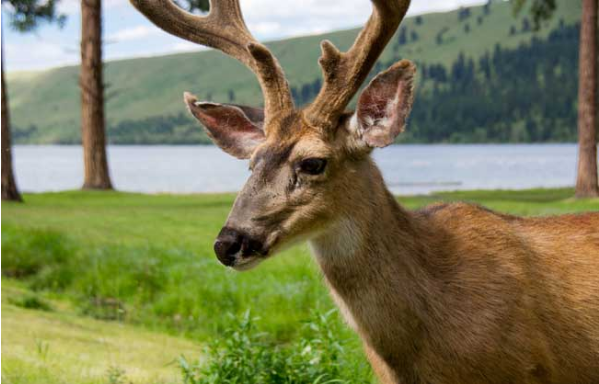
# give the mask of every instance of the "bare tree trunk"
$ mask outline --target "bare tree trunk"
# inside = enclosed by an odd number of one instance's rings
[[[579,68],[578,125],[579,147],[577,180],[576,187],[576,197],[599,197],[599,190],[597,168],[597,138],[596,134],[597,124],[597,36],[597,16],[598,0],[582,0],[582,15],[580,37]]]
[[[23,201],[18,191],[15,180],[13,171],[11,145],[11,137],[10,126],[9,109],[5,82],[4,77],[4,55],[2,51],[1,67],[1,138],[1,200],[18,201]],[[3,41],[2,43],[2,49],[3,51]]]
[[[102,11],[101,0],[81,0],[82,21],[80,85],[81,90],[82,124],[82,139],[84,158],[84,180],[83,189],[102,189],[107,190],[112,189],[107,162],[105,130],[103,72],[102,55]]]

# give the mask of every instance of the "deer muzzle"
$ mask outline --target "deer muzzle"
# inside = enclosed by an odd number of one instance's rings
[[[218,259],[223,265],[239,269],[243,269],[256,261],[264,257],[268,254],[268,250],[265,249],[263,241],[244,232],[230,227],[223,227],[218,236],[214,244],[214,250]]]

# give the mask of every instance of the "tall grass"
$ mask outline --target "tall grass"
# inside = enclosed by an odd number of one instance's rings
[[[72,301],[82,314],[101,319],[126,321],[202,340],[224,332],[229,324],[225,314],[241,315],[249,308],[263,316],[263,326],[276,341],[289,341],[296,334],[299,325],[313,309],[328,310],[331,304],[315,270],[309,259],[290,268],[267,268],[259,274],[240,274],[224,270],[215,260],[199,257],[187,249],[118,245],[93,246],[89,247],[58,232],[5,225],[2,230],[2,275],[22,279],[32,290],[58,293]]]

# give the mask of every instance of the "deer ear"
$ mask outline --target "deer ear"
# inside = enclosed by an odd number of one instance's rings
[[[240,159],[245,159],[250,158],[254,150],[265,138],[262,128],[264,116],[262,110],[260,109],[229,104],[222,104],[210,102],[201,102],[193,95],[186,92],[184,95],[185,102],[189,110],[202,124],[205,128],[208,135],[216,145],[229,154]]]
[[[402,60],[376,76],[368,85],[361,94],[358,101],[356,112],[352,121],[352,130],[357,133],[362,142],[371,147],[384,147],[394,142],[395,138],[404,130],[407,118],[411,110],[413,101],[413,80],[416,70],[415,64],[407,60]]]

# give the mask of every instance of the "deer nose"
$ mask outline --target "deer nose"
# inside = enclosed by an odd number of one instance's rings
[[[238,258],[240,258],[264,254],[263,249],[263,245],[261,241],[255,239],[244,233],[228,227],[224,227],[219,234],[214,244],[214,250],[220,262],[226,266],[233,266]]]

